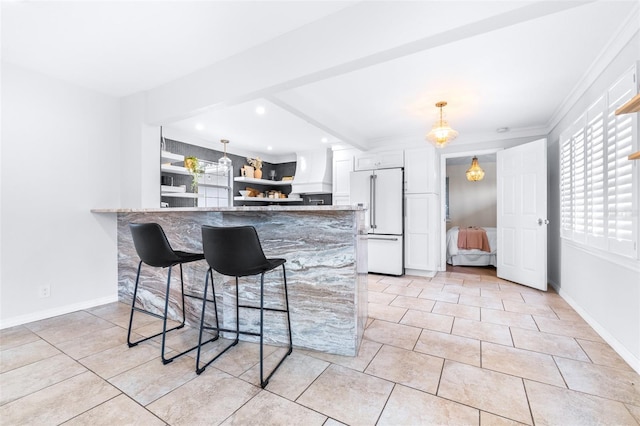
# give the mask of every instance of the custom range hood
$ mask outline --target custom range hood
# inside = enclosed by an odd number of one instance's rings
[[[297,154],[297,159],[295,176],[292,183],[292,193],[303,194],[319,194],[332,193],[332,149],[321,149],[299,152]]]

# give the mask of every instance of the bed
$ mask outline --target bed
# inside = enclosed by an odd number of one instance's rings
[[[497,267],[497,256],[496,252],[497,246],[497,231],[495,227],[482,227],[486,232],[489,244],[490,251],[484,251],[477,249],[462,249],[458,248],[458,242],[459,226],[454,226],[446,232],[447,250],[446,256],[447,258],[447,263],[456,266],[485,266],[492,265]]]

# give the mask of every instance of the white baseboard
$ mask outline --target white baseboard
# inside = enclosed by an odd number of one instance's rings
[[[615,352],[623,358],[634,370],[640,374],[640,359],[631,352],[625,347],[613,336],[593,318],[584,310],[580,306],[580,305],[564,292],[563,293],[562,288],[557,286],[557,284],[550,282],[551,285],[562,298],[588,323],[612,348]]]
[[[415,276],[428,277],[432,278],[432,277],[436,276],[437,272],[437,271],[420,270],[414,269],[405,269],[405,275]]]
[[[20,325],[61,315],[98,306],[118,301],[118,295],[116,295],[95,299],[89,300],[73,304],[58,307],[41,311],[15,317],[0,321],[0,329],[3,329]]]

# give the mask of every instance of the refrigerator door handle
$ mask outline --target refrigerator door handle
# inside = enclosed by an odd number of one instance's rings
[[[376,228],[375,219],[375,179],[376,177],[373,173],[370,177],[370,208],[369,212],[370,218],[370,223],[371,229],[375,229]]]
[[[376,240],[393,241],[397,241],[400,239],[398,238],[393,238],[375,237],[369,236],[368,239],[371,240]]]

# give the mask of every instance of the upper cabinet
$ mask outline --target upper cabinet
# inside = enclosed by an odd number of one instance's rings
[[[368,170],[389,168],[400,167],[404,167],[404,151],[400,150],[395,150],[397,151],[371,152],[363,153],[355,156],[355,170]]]
[[[333,152],[333,205],[346,205],[350,204],[350,175],[353,170],[354,172],[354,156],[360,152],[354,149],[348,149],[344,150],[337,150]]]
[[[425,147],[405,150],[405,193],[434,193],[438,194],[440,191],[437,155],[433,146],[427,145]]]

